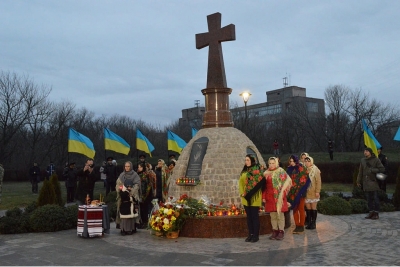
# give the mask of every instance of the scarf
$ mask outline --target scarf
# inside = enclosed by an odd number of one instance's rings
[[[290,189],[287,197],[289,202],[291,203],[293,211],[295,209],[296,209],[299,203],[301,198],[303,197],[306,192],[308,188],[310,183],[310,179],[308,175],[307,171],[303,166],[298,163],[294,166],[289,166],[287,170],[287,172],[290,176],[292,180],[292,185],[291,189]]]
[[[273,170],[268,169],[268,170],[264,172],[264,176],[267,177],[271,177],[273,188],[273,195],[277,209],[278,214],[280,213],[282,208],[283,202],[283,198],[285,193],[287,194],[292,184],[292,180],[291,179],[284,169],[283,169],[279,167]]]
[[[260,189],[265,187],[265,181],[266,183],[265,177],[263,177],[260,170],[258,165],[253,165],[247,169],[245,185],[246,186],[244,194],[244,197],[247,201],[249,206],[250,206],[252,201],[261,193]]]

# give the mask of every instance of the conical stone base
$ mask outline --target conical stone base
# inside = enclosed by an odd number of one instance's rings
[[[199,130],[195,137],[191,139],[181,153],[175,167],[169,182],[169,191],[168,195],[178,198],[184,193],[191,197],[198,199],[203,195],[208,197],[213,204],[218,204],[222,201],[226,204],[232,204],[239,205],[241,202],[239,194],[238,185],[239,178],[245,162],[245,157],[248,152],[248,148],[254,151],[260,164],[265,166],[265,163],[260,153],[253,143],[244,133],[233,127],[225,127],[221,128],[207,128]],[[180,186],[175,183],[178,178],[185,177],[193,144],[197,140],[203,137],[207,137],[209,141],[206,152],[203,159],[200,177],[200,183],[196,186]]]

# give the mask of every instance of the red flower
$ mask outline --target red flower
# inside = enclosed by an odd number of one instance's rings
[[[257,183],[255,182],[253,182],[253,187],[257,185]]]
[[[253,174],[259,174],[261,172],[259,170],[255,170],[254,169]]]

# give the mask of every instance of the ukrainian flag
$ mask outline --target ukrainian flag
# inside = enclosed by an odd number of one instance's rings
[[[94,158],[95,154],[95,152],[93,144],[90,139],[71,128],[69,129],[68,148],[68,152],[73,152],[82,154],[90,158]]]
[[[182,149],[186,146],[187,143],[184,140],[174,133],[172,131],[168,130],[167,134],[168,138],[168,150],[173,151],[180,153],[181,153]]]
[[[380,148],[381,146],[368,127],[364,119],[362,119],[362,123],[364,132],[364,142],[365,146],[366,146],[372,149],[372,150],[376,157],[377,156],[378,156],[377,148]]]
[[[128,154],[130,150],[130,145],[122,138],[107,128],[104,128],[104,136],[105,146],[105,150],[110,150],[127,155],[129,155]]]
[[[192,138],[197,134],[198,130],[196,128],[192,127]]]
[[[138,128],[136,131],[136,146],[137,150],[139,150],[143,151],[147,153],[152,157],[151,152],[155,149],[153,145],[150,142],[142,133]]]
[[[400,125],[395,135],[393,140],[400,141]]]

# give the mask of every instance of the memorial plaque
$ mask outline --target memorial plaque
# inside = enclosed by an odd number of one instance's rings
[[[203,159],[206,153],[209,140],[207,137],[202,137],[193,142],[192,149],[190,155],[187,169],[186,173],[186,177],[191,178],[195,178],[197,182],[201,173]]]

